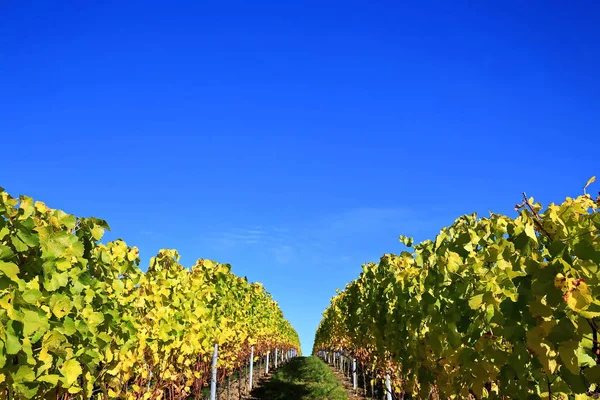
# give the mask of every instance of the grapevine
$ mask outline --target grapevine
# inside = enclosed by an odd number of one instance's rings
[[[190,269],[179,264],[179,255],[175,250],[165,249],[151,259],[147,272],[141,271],[138,249],[119,240],[102,244],[101,239],[109,227],[105,220],[94,218],[80,218],[49,207],[26,196],[13,198],[0,187],[0,397],[14,399],[48,398],[57,399],[81,399],[98,398],[145,399],[198,397],[208,382],[212,348],[215,343],[220,346],[218,365],[220,376],[228,375],[248,361],[252,345],[257,358],[273,348],[299,350],[298,335],[283,315],[278,305],[259,283],[251,283],[233,274],[230,265],[201,259]]]
[[[600,327],[600,200],[585,194],[545,208],[525,195],[515,218],[493,213],[487,218],[479,218],[476,214],[461,216],[450,226],[442,229],[434,239],[415,244],[410,237],[399,237],[407,249],[397,254],[384,254],[378,262],[364,264],[360,275],[333,298],[324,313],[316,334],[314,352],[349,351],[362,363],[384,374],[392,374],[394,391],[398,396],[423,398],[556,399],[600,397],[600,353],[598,331]]]

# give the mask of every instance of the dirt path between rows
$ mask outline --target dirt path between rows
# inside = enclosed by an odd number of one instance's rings
[[[247,376],[244,375],[240,395],[240,391],[239,379],[232,379],[230,382],[229,389],[226,381],[222,383],[222,388],[218,392],[217,400],[255,400],[256,398],[250,393],[248,393],[248,387]],[[257,377],[255,374],[253,385],[254,386],[253,391],[257,388],[261,387],[263,384],[269,381],[272,374],[266,375],[262,371]]]
[[[265,400],[261,395],[261,389],[269,382],[274,370],[269,375],[265,376],[264,373],[260,376],[255,378],[253,393],[248,393],[246,380],[244,379],[241,396],[238,389],[239,387],[237,379],[232,379],[230,383],[230,387],[227,391],[227,384],[224,382],[218,396],[218,400]],[[338,381],[344,388],[347,394],[349,400],[371,400],[371,397],[367,397],[364,391],[360,386],[356,392],[353,390],[351,378],[347,377],[343,373],[329,365],[328,366]],[[291,400],[297,400],[295,399],[288,399]]]
[[[348,395],[348,399],[361,399],[359,400],[367,399],[371,398],[367,397],[360,385],[356,392],[354,391],[351,379],[338,370],[334,369],[331,365],[328,365],[332,371],[334,375],[343,386],[346,390]]]

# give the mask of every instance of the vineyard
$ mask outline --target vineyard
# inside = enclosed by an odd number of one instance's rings
[[[229,265],[201,259],[191,268],[181,266],[176,250],[162,250],[152,259],[146,273],[141,270],[138,250],[121,240],[104,243],[100,242],[108,224],[100,219],[75,217],[24,196],[16,199],[0,188],[0,398],[19,399],[41,398],[62,399],[116,398],[129,399],[164,399],[201,398],[214,373],[216,384],[258,360],[271,354],[283,358],[299,353],[299,336],[283,315],[278,305],[259,283],[251,283],[233,274]]]
[[[410,237],[399,237],[408,250],[395,254],[384,254],[378,263],[365,263],[358,278],[350,283],[332,299],[317,330],[313,352],[334,364],[343,365],[353,361],[380,386],[387,399],[411,398],[432,399],[460,398],[483,399],[571,399],[600,398],[600,350],[598,332],[600,328],[600,197],[596,199],[584,192],[594,178],[587,182],[583,195],[545,208],[524,194],[515,218],[493,213],[484,219],[474,214],[460,217],[450,226],[442,229],[434,239],[415,244]]]

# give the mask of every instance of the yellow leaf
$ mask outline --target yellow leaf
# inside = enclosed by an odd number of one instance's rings
[[[580,312],[586,310],[592,302],[593,298],[589,289],[588,285],[582,281],[578,281],[577,285],[573,289],[569,294],[568,292],[567,303],[568,307],[575,311]]]
[[[56,268],[60,271],[65,271],[71,268],[71,263],[69,260],[59,259],[61,260],[57,260],[55,264]]]
[[[584,190],[584,194],[588,186],[594,182],[595,182],[596,178],[596,176],[592,176],[586,183],[586,184],[583,189]]]
[[[525,232],[527,236],[536,242],[537,242],[537,238],[533,225],[529,225],[529,223],[525,228]]]
[[[67,387],[71,386],[72,384],[76,382],[77,378],[82,374],[82,369],[79,363],[75,359],[70,359],[65,362],[60,369],[61,374],[66,378],[65,385]]]
[[[561,273],[558,273],[555,278],[554,283],[555,288],[558,289],[563,289],[567,284],[565,276]]]
[[[481,294],[477,295],[476,295],[470,298],[468,302],[470,308],[474,310],[478,309],[480,307],[482,303],[483,295]]]
[[[112,361],[114,357],[112,352],[109,346],[106,350],[105,354],[105,358],[106,362],[112,362]]]
[[[18,266],[16,264],[9,262],[0,261],[0,272],[1,272],[13,281],[15,282],[19,282],[19,279],[17,275],[20,271]]]
[[[78,387],[74,386],[73,386],[68,389],[68,393],[75,394],[81,391],[82,389]]]

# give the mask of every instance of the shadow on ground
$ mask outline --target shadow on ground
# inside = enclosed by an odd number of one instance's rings
[[[291,360],[275,372],[270,380],[264,382],[262,386],[255,389],[251,394],[253,399],[262,400],[346,400],[347,398],[345,391],[333,375],[330,370],[322,361],[315,357],[299,357]]]

